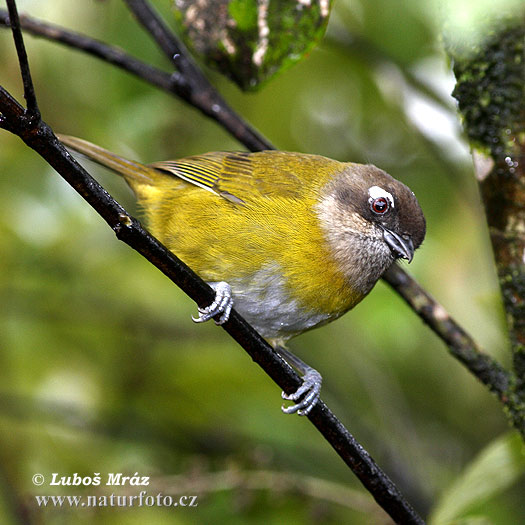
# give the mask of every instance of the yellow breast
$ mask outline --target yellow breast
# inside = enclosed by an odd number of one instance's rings
[[[138,192],[140,201],[145,210],[151,231],[171,250],[208,282],[227,281],[232,287],[237,309],[243,314],[242,304],[246,302],[246,297],[252,297],[263,302],[260,309],[269,308],[275,310],[281,296],[281,316],[287,309],[294,310],[304,328],[294,326],[289,328],[295,334],[338,317],[359,302],[363,296],[351,288],[338,267],[326,241],[315,211],[317,201],[315,197],[292,198],[279,196],[257,199],[239,205],[183,181],[173,179],[169,185],[148,186],[142,194]],[[274,291],[279,287],[280,293],[271,295],[270,290],[273,286]],[[263,312],[253,312],[251,316],[255,318]]]

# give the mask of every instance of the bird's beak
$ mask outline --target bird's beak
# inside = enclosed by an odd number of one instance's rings
[[[383,240],[387,243],[393,254],[395,258],[402,258],[407,259],[410,264],[414,254],[414,246],[412,240],[409,236],[402,236],[390,230],[383,227]]]

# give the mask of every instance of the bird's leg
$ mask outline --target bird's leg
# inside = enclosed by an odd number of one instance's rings
[[[299,401],[295,404],[287,407],[283,406],[282,411],[288,414],[297,413],[302,416],[309,414],[319,399],[322,382],[322,377],[318,371],[309,366],[296,356],[285,348],[281,346],[276,346],[275,350],[281,357],[302,374],[303,383],[294,393],[290,394],[281,393],[284,400]],[[199,316],[196,318],[192,316],[192,320],[197,323],[205,322],[217,315],[221,314],[220,318],[214,322],[219,325],[225,323],[228,319],[233,305],[233,301],[231,287],[227,282],[222,281],[208,284],[215,290],[215,299],[208,307],[198,308]]]
[[[282,406],[282,411],[287,414],[297,413],[302,416],[307,415],[316,404],[319,399],[322,382],[322,377],[318,371],[309,366],[288,350],[281,346],[276,346],[275,350],[281,357],[302,374],[303,383],[294,393],[290,394],[282,393],[283,399],[294,401],[301,400],[297,403],[288,407]]]
[[[227,282],[221,281],[222,282],[208,283],[215,291],[215,299],[209,306],[202,308],[198,308],[199,316],[196,318],[192,316],[192,320],[197,323],[205,322],[220,313],[222,314],[219,319],[214,322],[219,325],[224,324],[228,319],[233,305],[233,301],[231,287]]]

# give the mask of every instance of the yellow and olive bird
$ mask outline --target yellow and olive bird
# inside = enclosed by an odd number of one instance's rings
[[[399,257],[411,261],[415,250],[422,243],[426,230],[424,215],[413,192],[405,185],[375,166],[341,162],[315,155],[276,151],[248,152],[216,152],[146,165],[128,160],[86,141],[71,136],[58,136],[65,145],[123,176],[135,194],[143,210],[150,232],[213,287],[217,296],[212,304],[199,310],[198,323],[216,317],[218,324],[226,322],[233,306],[273,347],[277,352],[303,375],[303,383],[295,393],[282,396],[296,403],[282,410],[287,413],[308,414],[319,398],[322,379],[319,373],[286,349],[286,342],[294,336],[337,319],[361,301],[371,290],[386,269]]]

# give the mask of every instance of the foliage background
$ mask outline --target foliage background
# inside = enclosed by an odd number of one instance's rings
[[[221,329],[190,323],[196,306],[143,259],[123,245],[85,203],[37,155],[8,133],[0,133],[0,300],[3,312],[0,321],[0,509],[3,523],[17,522],[14,502],[24,503],[30,519],[40,523],[170,523],[381,523],[385,518],[362,492],[358,482],[305,419],[281,415],[279,391]],[[417,195],[429,221],[427,239],[408,269],[491,354],[508,364],[504,322],[484,217],[467,148],[461,137],[451,94],[454,82],[442,47],[440,14],[448,3],[338,0],[324,42],[305,60],[255,94],[244,94],[215,72],[208,75],[228,101],[280,149],[316,153],[339,159],[374,163],[409,185]],[[508,430],[501,408],[482,386],[447,354],[445,347],[388,288],[380,282],[368,298],[344,319],[294,340],[291,347],[324,375],[323,398],[420,511],[426,514],[483,448]],[[26,43],[44,119],[58,132],[78,135],[127,156],[146,162],[211,151],[240,149],[230,136],[195,110],[110,66],[47,41],[27,37]],[[129,509],[35,510],[31,494],[93,494],[93,489],[34,487],[30,479],[37,472],[46,476],[119,472],[152,476],[151,492],[199,494],[198,509]],[[119,1],[19,1],[20,10],[118,45],[152,63],[168,68],[162,56]],[[523,484],[516,483],[461,510],[464,516],[480,516],[488,523],[520,523]],[[0,31],[0,83],[21,98],[21,87],[10,34]],[[139,214],[130,191],[118,177],[92,167],[97,179],[132,212]],[[444,104],[432,102],[410,78],[418,79],[436,91]],[[258,490],[250,488],[257,471],[274,473]],[[288,491],[283,483],[291,476],[300,481]],[[235,475],[245,475],[234,489],[227,484]],[[169,18],[169,2],[155,2]]]

